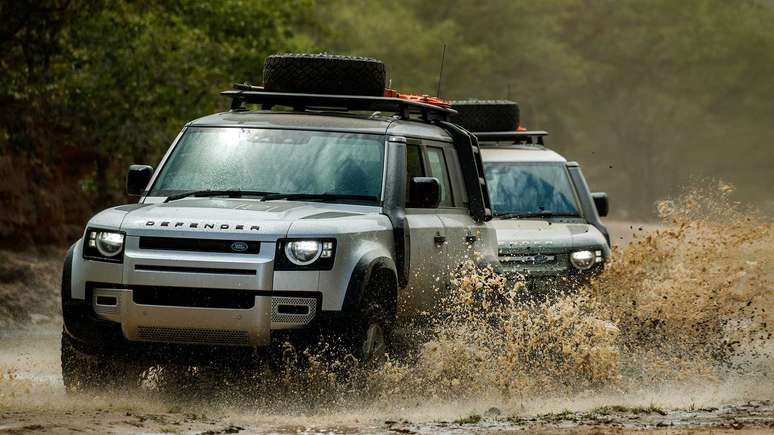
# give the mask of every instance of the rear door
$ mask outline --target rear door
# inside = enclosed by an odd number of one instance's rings
[[[446,233],[446,242],[444,288],[448,282],[450,277],[459,267],[462,262],[472,257],[472,249],[475,245],[475,241],[470,232],[470,227],[473,223],[463,191],[456,184],[452,175],[456,170],[455,164],[458,164],[456,153],[451,145],[442,142],[426,141],[424,145],[424,154],[428,175],[439,179],[441,187],[441,200],[437,213],[443,223]]]

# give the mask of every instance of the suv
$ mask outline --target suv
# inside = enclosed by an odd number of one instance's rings
[[[599,218],[608,214],[608,199],[606,193],[591,193],[578,163],[568,161],[560,155],[544,146],[545,131],[528,131],[519,126],[519,106],[511,101],[490,101],[464,100],[451,103],[458,112],[453,121],[474,132],[481,144],[482,157],[494,214],[493,224],[497,230],[499,260],[505,273],[516,274],[526,279],[527,289],[533,294],[543,294],[553,290],[563,290],[587,282],[588,278],[601,271],[610,254],[610,240],[608,232]]]
[[[141,196],[138,203],[110,208],[95,215],[65,258],[62,286],[62,366],[64,383],[69,390],[105,382],[87,377],[88,371],[102,372],[121,355],[154,355],[157,350],[175,349],[160,355],[189,358],[192,349],[218,355],[225,346],[248,349],[267,348],[273,341],[322,332],[339,339],[345,349],[364,362],[382,358],[396,319],[432,312],[449,281],[449,271],[476,252],[482,261],[497,262],[495,229],[485,223],[492,217],[476,138],[447,119],[455,112],[434,99],[402,95],[392,90],[385,96],[271,92],[272,79],[264,77],[265,88],[243,85],[222,94],[231,99],[231,110],[188,122],[155,169],[132,164],[127,177],[128,193]],[[352,72],[353,63],[380,61],[326,55],[272,55],[267,61],[287,62],[325,63],[319,74]],[[257,105],[260,110],[248,110],[244,105]],[[337,87],[328,91],[355,92]],[[273,73],[288,72],[275,66]]]

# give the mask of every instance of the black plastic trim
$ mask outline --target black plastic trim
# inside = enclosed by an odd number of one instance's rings
[[[386,158],[387,162],[386,174],[388,179],[392,181],[384,186],[384,195],[383,212],[391,222],[393,229],[395,260],[395,265],[399,286],[404,288],[407,284],[410,272],[410,251],[411,241],[405,211],[407,176],[406,170],[407,162],[407,144],[399,141],[391,141],[388,145]]]
[[[202,274],[212,274],[235,275],[256,275],[257,271],[253,269],[218,268],[196,267],[164,266],[154,265],[135,265],[135,271],[165,272],[191,273]]]
[[[350,277],[341,311],[344,312],[351,312],[359,307],[364,293],[367,286],[370,281],[373,271],[379,268],[392,271],[396,271],[396,266],[390,258],[386,257],[379,257],[371,255],[366,255],[359,260],[354,269]]]
[[[174,237],[155,237],[141,236],[139,242],[140,249],[157,250],[183,251],[206,252],[234,253],[235,254],[258,254],[260,251],[260,242],[255,241],[237,240],[206,239]],[[232,246],[237,243],[245,244],[246,249],[241,251],[235,250]]]
[[[133,300],[136,304],[166,306],[236,309],[252,309],[255,304],[255,294],[249,291],[229,289],[185,288],[171,287],[152,287],[142,286],[132,288]]]
[[[437,124],[443,128],[452,136],[454,145],[459,159],[468,196],[468,202],[471,215],[478,223],[492,220],[492,210],[482,162],[477,138],[458,125],[440,120]]]

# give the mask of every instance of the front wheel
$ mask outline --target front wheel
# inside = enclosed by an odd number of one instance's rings
[[[364,361],[376,363],[382,363],[386,360],[387,354],[387,340],[385,336],[384,326],[380,323],[370,323],[366,332],[365,340],[363,342],[361,353]]]
[[[369,285],[359,307],[354,312],[347,336],[347,340],[351,354],[358,359],[360,365],[366,367],[377,367],[382,365],[386,362],[390,348],[390,342],[392,329],[395,323],[396,307],[396,301],[392,290],[391,281],[381,274],[377,274]]]

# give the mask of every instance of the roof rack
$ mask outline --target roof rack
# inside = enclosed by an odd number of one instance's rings
[[[501,132],[472,132],[478,138],[479,142],[487,142],[510,141],[517,142],[526,141],[530,144],[536,144],[543,145],[544,141],[543,138],[550,134],[546,131],[505,131]]]
[[[292,107],[294,111],[321,110],[368,111],[375,111],[396,113],[403,119],[409,119],[412,114],[419,114],[422,120],[426,122],[441,120],[445,121],[458,112],[449,108],[407,99],[392,97],[383,97],[352,95],[311,94],[275,92],[267,92],[261,87],[240,84],[235,86],[236,89],[221,92],[221,95],[231,98],[230,111],[238,111],[245,110],[242,104],[260,104],[263,110],[270,110],[275,106],[281,106]]]

